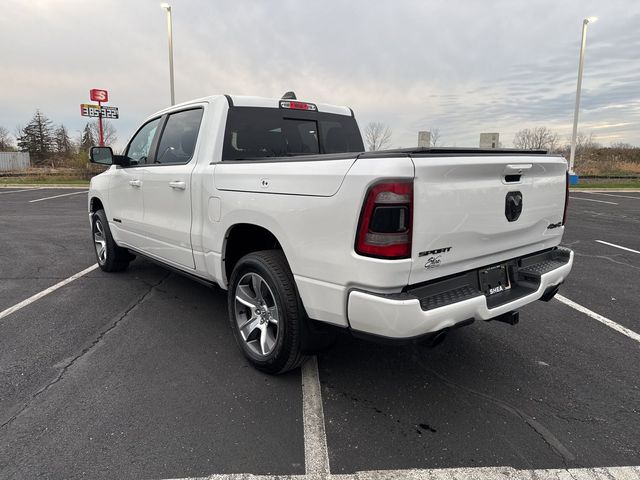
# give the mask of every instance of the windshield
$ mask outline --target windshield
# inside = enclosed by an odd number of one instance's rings
[[[234,107],[229,109],[225,134],[223,152],[223,160],[245,160],[275,157],[332,153],[363,152],[364,148],[361,136],[354,117],[327,113],[276,108],[246,107]]]

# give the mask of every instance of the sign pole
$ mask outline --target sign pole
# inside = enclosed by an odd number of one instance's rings
[[[98,117],[99,124],[99,144],[101,147],[104,146],[103,129],[102,108],[101,101],[98,101],[99,111],[99,119]]]

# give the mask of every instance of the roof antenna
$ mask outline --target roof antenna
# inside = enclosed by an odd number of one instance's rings
[[[296,100],[297,98],[295,92],[291,91],[287,91],[282,97],[283,100]]]

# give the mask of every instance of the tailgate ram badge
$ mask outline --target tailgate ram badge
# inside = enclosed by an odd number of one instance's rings
[[[505,201],[505,215],[508,221],[512,222],[516,221],[519,217],[522,211],[523,200],[522,193],[517,191],[507,193]]]

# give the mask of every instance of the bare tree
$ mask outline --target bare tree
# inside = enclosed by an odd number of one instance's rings
[[[441,140],[441,136],[439,128],[432,128],[431,131],[431,146],[434,147],[438,146]]]
[[[612,142],[611,144],[611,148],[624,150],[628,150],[636,148],[632,144],[624,142],[618,141],[616,142]]]
[[[9,132],[9,130],[2,126],[0,126],[0,151],[13,150],[14,148],[13,140]]]
[[[366,146],[369,151],[373,151],[382,150],[389,147],[391,143],[392,130],[382,122],[371,122],[366,125],[364,134]]]
[[[558,150],[560,146],[558,134],[545,127],[536,127],[531,129],[527,128],[519,131],[515,135],[513,143],[514,147],[521,149],[544,149],[553,152]]]
[[[109,122],[103,119],[103,138],[105,146],[112,146],[117,140],[117,133],[115,127]],[[98,120],[94,120],[88,124],[95,142],[99,142],[99,125]]]
[[[582,132],[578,132],[576,139],[576,154],[579,155],[588,152],[590,152],[602,146],[596,141],[595,135],[591,132],[588,136]],[[569,138],[569,146],[571,140]]]

